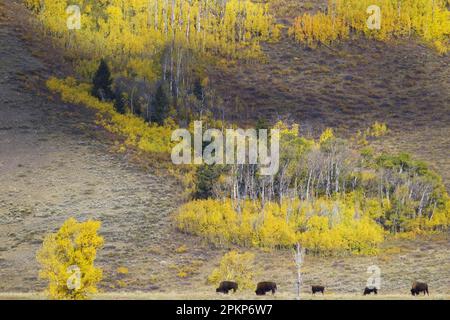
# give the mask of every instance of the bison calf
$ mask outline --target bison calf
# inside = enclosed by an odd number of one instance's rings
[[[272,282],[261,282],[257,284],[256,292],[255,290],[256,295],[261,296],[266,294],[266,293],[271,291],[273,295],[274,294],[275,294],[277,290],[277,286],[276,283]]]
[[[312,294],[315,295],[316,293],[320,293],[324,294],[325,288],[324,286],[312,286]]]
[[[363,295],[365,296],[366,295],[370,295],[371,293],[375,293],[373,294],[377,295],[378,291],[376,287],[371,288],[367,287],[364,290],[364,291]]]
[[[238,289],[238,285],[236,282],[230,281],[224,281],[220,283],[219,288],[215,289],[217,293],[221,293],[228,294],[230,290],[233,290],[234,294]]]
[[[414,296],[419,295],[422,291],[425,296],[425,294],[429,295],[428,286],[428,284],[415,281],[414,282],[412,286],[411,293]]]

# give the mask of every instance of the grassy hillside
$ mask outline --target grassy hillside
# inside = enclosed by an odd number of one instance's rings
[[[217,87],[228,108],[226,116],[238,122],[251,123],[259,118],[265,118],[271,121],[282,119],[300,123],[303,133],[317,136],[328,126],[347,136],[355,135],[358,130],[363,130],[376,121],[386,123],[392,132],[378,144],[381,149],[392,151],[408,151],[433,164],[444,177],[446,185],[450,188],[450,141],[446,132],[450,131],[450,58],[439,54],[414,41],[401,40],[389,43],[363,39],[351,40],[332,46],[320,46],[316,49],[308,49],[285,35],[279,43],[263,45],[263,49],[267,56],[267,63],[246,64],[240,63],[226,70],[216,70],[211,77],[212,84]],[[326,1],[302,1],[274,0],[273,9],[280,21],[287,27],[294,17],[306,12],[313,13],[326,8]]]
[[[228,34],[222,34],[219,41],[205,32],[198,32],[189,50],[184,51],[184,36],[195,29],[183,29],[181,46],[175,45],[177,37],[159,27],[152,36],[156,46],[150,41],[143,50],[135,38],[131,41],[119,32],[116,42],[103,51],[99,43],[57,32],[57,25],[65,20],[55,16],[53,29],[45,29],[32,12],[25,10],[22,1],[0,0],[0,53],[3,63],[0,67],[0,90],[7,93],[1,99],[0,142],[8,152],[0,154],[0,169],[7,169],[0,177],[0,265],[1,269],[0,298],[46,298],[40,293],[47,284],[38,278],[39,266],[34,258],[45,235],[58,229],[67,217],[101,220],[105,246],[98,254],[96,264],[104,270],[104,278],[99,287],[98,299],[189,299],[255,298],[251,291],[225,297],[215,294],[215,287],[205,281],[229,249],[255,253],[255,281],[272,280],[279,284],[277,299],[294,299],[296,269],[289,249],[241,247],[232,244],[212,245],[203,238],[180,232],[174,218],[187,193],[177,179],[159,166],[166,158],[146,152],[144,141],[159,141],[150,129],[144,136],[140,130],[147,130],[153,120],[144,114],[149,100],[164,83],[170,103],[164,116],[180,125],[186,125],[209,108],[214,118],[238,125],[250,126],[263,119],[273,125],[280,119],[289,124],[299,123],[301,136],[317,139],[327,128],[333,128],[336,136],[350,139],[376,122],[387,123],[389,134],[371,142],[378,151],[395,152],[408,151],[418,158],[429,162],[450,188],[450,58],[413,39],[383,42],[359,38],[310,49],[288,37],[287,28],[299,14],[326,11],[326,1],[273,0],[264,15],[249,4],[261,21],[257,26],[252,26],[251,41],[242,33],[237,40]],[[412,280],[428,281],[432,299],[449,299],[450,241],[448,232],[405,239],[391,234],[371,256],[352,256],[341,252],[335,256],[307,255],[303,267],[305,297],[310,299],[309,286],[319,284],[326,285],[326,295],[314,299],[360,299],[368,277],[367,268],[377,264],[381,269],[382,287],[379,299],[408,299]],[[103,52],[109,61],[113,75],[125,88],[120,93],[127,111],[125,116],[115,111],[117,101],[100,102],[90,94],[90,79]],[[44,83],[52,76],[77,78],[66,80],[66,91],[49,92]],[[108,108],[112,128],[99,121],[98,108]],[[171,125],[152,124],[151,128],[164,134],[171,131]],[[195,179],[194,169],[176,173],[188,179]],[[100,41],[104,30],[97,31],[92,23],[92,37]],[[89,43],[79,51],[66,50],[72,46]],[[227,29],[233,36],[236,31],[225,23]],[[157,11],[158,18],[164,20],[163,11]],[[171,146],[163,145],[165,157]],[[129,93],[136,93],[144,102]]]

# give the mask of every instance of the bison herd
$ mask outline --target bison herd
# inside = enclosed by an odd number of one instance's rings
[[[274,282],[261,282],[257,284],[255,292],[257,296],[263,296],[270,291],[274,295],[277,290],[277,284]],[[231,290],[235,293],[238,289],[238,284],[233,281],[222,281],[216,291],[218,293],[228,294]],[[428,284],[420,282],[414,281],[412,285],[411,292],[413,296],[419,295],[421,293],[429,295]],[[325,286],[313,285],[311,291],[312,294],[321,293],[323,296],[325,291]],[[378,294],[378,289],[375,287],[366,287],[363,292],[363,295]]]

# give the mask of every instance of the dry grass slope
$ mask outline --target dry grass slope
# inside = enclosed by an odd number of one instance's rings
[[[450,188],[450,82],[450,56],[441,57],[434,51],[412,41],[403,41],[396,43],[383,43],[361,39],[340,44],[332,48],[322,47],[315,50],[307,49],[285,37],[278,43],[265,45],[264,50],[268,58],[268,63],[251,65],[239,64],[228,70],[213,70],[211,82],[225,99],[230,119],[248,124],[261,117],[271,120],[286,119],[300,123],[304,134],[318,135],[325,127],[334,127],[338,133],[348,136],[366,128],[376,121],[388,123],[392,134],[378,146],[391,151],[407,151],[433,164],[444,177],[446,185]],[[276,0],[274,7],[281,21],[287,23],[300,12],[323,10],[326,6],[326,1],[302,1]]]

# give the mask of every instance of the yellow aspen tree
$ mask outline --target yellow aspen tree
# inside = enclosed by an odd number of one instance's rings
[[[48,289],[49,296],[54,299],[82,300],[97,292],[97,284],[102,280],[102,270],[94,266],[97,250],[103,246],[103,238],[97,234],[100,227],[100,222],[91,220],[81,223],[72,218],[65,222],[57,232],[46,236],[42,246],[37,255],[37,259],[41,266],[40,274],[40,278],[48,280],[49,284]]]

